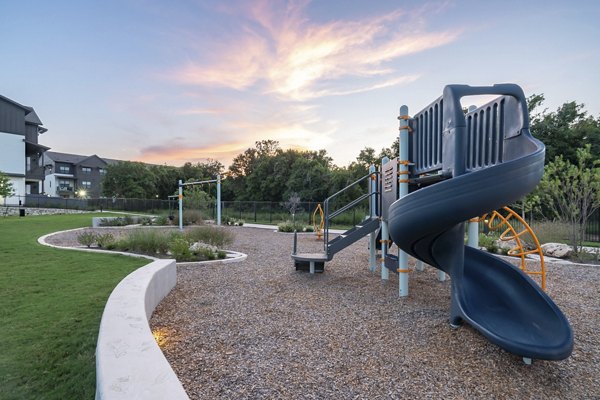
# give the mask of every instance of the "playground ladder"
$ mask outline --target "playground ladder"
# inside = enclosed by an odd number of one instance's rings
[[[377,178],[377,172],[372,172],[362,177],[326,199],[324,203],[324,247],[323,252],[311,253],[296,253],[297,236],[294,237],[294,250],[291,258],[295,261],[296,269],[304,269],[309,266],[312,273],[316,266],[316,271],[323,271],[324,262],[330,261],[335,254],[369,234],[377,230],[380,225],[380,219],[378,213],[378,206],[370,207],[369,216],[359,224],[351,228],[340,235],[330,240],[330,228],[331,222],[334,218],[355,207],[366,199],[370,200],[371,204],[375,205],[379,205],[379,190],[371,190],[371,184],[368,191],[337,210],[331,211],[331,202],[343,193],[353,187],[365,181]]]

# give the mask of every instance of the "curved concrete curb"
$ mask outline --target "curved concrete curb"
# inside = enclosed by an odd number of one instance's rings
[[[96,350],[96,399],[189,399],[179,380],[154,339],[148,323],[154,309],[176,284],[177,274],[175,260],[159,260],[152,257],[120,253],[125,255],[149,258],[154,261],[134,271],[124,278],[113,290],[106,304],[101,321]],[[118,252],[50,245],[45,240],[50,234],[39,238],[38,243],[51,247],[72,250],[110,253],[114,254]]]
[[[153,311],[158,304],[175,286],[177,278],[175,260],[157,260],[131,273],[118,284],[109,297],[102,316],[96,351],[96,399],[188,399],[186,392],[154,339],[148,323]]]

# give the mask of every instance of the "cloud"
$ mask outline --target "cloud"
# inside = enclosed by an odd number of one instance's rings
[[[357,93],[403,83],[415,79],[415,74],[404,74],[387,64],[399,58],[447,44],[455,40],[460,34],[456,31],[427,32],[417,23],[414,29],[406,22],[412,17],[408,12],[397,10],[384,15],[351,21],[339,20],[320,23],[307,19],[307,2],[280,3],[267,1],[242,2],[238,11],[232,9],[226,10],[240,20],[240,31],[233,37],[222,40],[211,55],[204,54],[172,73],[172,77],[183,84],[246,90],[251,89],[266,94],[273,94],[284,100],[303,101],[337,94]],[[355,89],[347,89],[351,83]]]
[[[238,154],[242,152],[248,147],[246,143],[242,141],[238,142],[229,142],[206,146],[190,145],[183,140],[175,141],[168,140],[168,142],[150,146],[140,149],[140,155],[136,158],[140,161],[159,164],[181,165],[187,162],[204,162],[209,159],[217,160],[223,163],[228,163]]]
[[[180,83],[179,97],[170,101],[177,106],[173,114],[179,125],[170,131],[183,132],[191,138],[188,142],[156,144],[145,148],[141,153],[142,159],[174,164],[209,158],[217,159],[227,165],[233,157],[263,138],[278,140],[283,148],[300,148],[310,150],[330,148],[341,128],[347,129],[347,121],[324,118],[322,114],[328,97],[345,96],[408,84],[420,78],[420,71],[403,69],[399,61],[404,57],[450,43],[459,37],[459,30],[427,30],[426,19],[431,10],[422,7],[417,11],[400,10],[352,20],[344,19],[317,20],[309,17],[310,3],[306,1],[241,1],[235,2],[217,2],[212,11],[221,28],[213,28],[204,34],[186,33],[184,38],[191,52],[186,54],[186,62],[167,71],[167,77]],[[152,108],[143,103],[144,112],[153,114]],[[160,111],[165,99],[154,107]]]

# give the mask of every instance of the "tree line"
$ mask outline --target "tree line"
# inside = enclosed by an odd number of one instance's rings
[[[397,153],[398,143],[397,138],[390,148],[384,148],[377,154],[374,149],[368,147],[360,151],[355,161],[344,167],[336,166],[326,150],[312,151],[302,151],[291,149],[282,149],[276,140],[263,140],[255,142],[255,146],[236,156],[227,170],[219,161],[212,160],[202,163],[186,163],[181,167],[161,165],[151,165],[139,162],[121,162],[107,167],[107,172],[103,181],[103,195],[107,197],[146,198],[157,198],[164,199],[177,193],[177,183],[180,179],[184,182],[213,179],[219,174],[223,175],[222,186],[222,201],[263,201],[284,202],[293,195],[299,196],[302,201],[320,202],[368,173],[369,164],[378,163],[381,158],[385,156],[392,158]],[[206,184],[200,189],[214,196],[216,188],[214,184]],[[344,196],[349,199],[362,189],[357,188]]]

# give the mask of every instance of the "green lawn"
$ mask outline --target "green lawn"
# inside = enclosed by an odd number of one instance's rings
[[[130,272],[148,262],[147,260],[115,255],[93,254],[48,248],[37,243],[38,237],[51,232],[91,225],[92,214],[75,215],[12,217],[0,218],[0,399],[93,399],[95,391],[95,348],[100,319],[107,298],[118,282]]]

